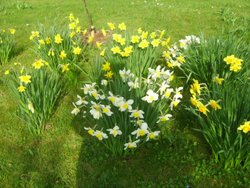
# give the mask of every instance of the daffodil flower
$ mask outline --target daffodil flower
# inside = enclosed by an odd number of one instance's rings
[[[90,113],[93,117],[95,119],[100,119],[101,116],[102,118],[102,109],[101,105],[96,103],[92,101],[91,102],[92,106],[91,107]]]
[[[160,133],[160,131],[153,131],[155,132],[150,132],[147,134],[147,138],[146,141],[151,140],[157,139],[155,138],[158,137]]]
[[[147,91],[147,95],[141,99],[144,101],[148,101],[146,102],[151,103],[158,100],[159,95],[152,90],[151,89]]]
[[[115,127],[111,129],[107,129],[108,132],[109,130],[109,134],[113,135],[115,137],[119,135],[122,135],[122,132],[116,124]]]
[[[124,111],[129,110],[129,112],[132,108],[132,105],[134,102],[135,101],[131,99],[129,100],[126,101],[126,100],[121,101],[119,105],[119,110],[123,112]]]
[[[132,135],[136,135],[136,138],[144,136],[149,133],[148,129],[148,125],[146,124],[142,124],[141,127],[140,127],[136,130],[131,133]]]
[[[98,140],[102,141],[103,139],[107,139],[108,138],[107,134],[101,131],[97,130],[93,133],[93,137],[94,135]]]
[[[124,144],[124,150],[128,149],[132,149],[137,147],[137,143],[138,144],[140,140],[139,139],[132,142],[133,141],[131,141],[127,143]]]

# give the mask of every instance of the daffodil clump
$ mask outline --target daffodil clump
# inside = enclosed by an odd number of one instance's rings
[[[79,69],[82,70],[82,63],[87,61],[88,57],[87,50],[87,43],[85,39],[87,36],[87,30],[83,30],[79,24],[79,19],[75,18],[73,14],[70,14],[68,18],[70,23],[66,26],[61,26],[64,28],[52,28],[46,32],[45,29],[37,31],[31,31],[30,40],[34,41],[35,45],[35,49],[37,54],[38,59],[41,59],[47,62],[50,69],[60,74],[67,75],[70,79]]]
[[[250,145],[248,131],[249,133],[250,101],[250,87],[248,78],[250,75],[248,62],[244,59],[239,57],[248,57],[246,48],[243,46],[239,49],[240,44],[233,41],[211,40],[205,41],[193,36],[181,40],[167,51],[164,55],[167,63],[167,67],[173,68],[177,67],[183,72],[190,84],[188,97],[190,97],[189,103],[187,108],[194,116],[200,125],[199,129],[210,146],[216,161],[222,164],[225,168],[240,167],[238,166],[249,167],[250,163],[250,157],[249,153]],[[240,55],[235,55],[234,51]],[[183,61],[181,57],[185,57]]]
[[[14,36],[16,32],[17,31],[13,28],[11,28],[6,30],[4,29],[0,29],[0,65],[6,64],[10,58],[11,57],[14,55],[15,51],[15,47]]]
[[[56,107],[57,103],[62,96],[64,92],[65,84],[63,81],[62,77],[55,73],[51,72],[48,67],[48,63],[43,60],[35,60],[31,65],[32,69],[28,69],[27,67],[23,66],[19,63],[14,63],[13,70],[5,70],[5,79],[13,94],[16,98],[18,102],[18,109],[17,114],[25,123],[30,131],[35,134],[39,134],[43,132],[46,128],[46,126]]]
[[[207,117],[211,110],[215,110],[216,111],[221,109],[221,107],[219,104],[221,100],[222,99],[215,99],[217,100],[208,97],[209,95],[209,91],[206,85],[206,84],[199,83],[199,81],[194,79],[193,82],[190,87],[190,95],[191,93],[190,101],[193,107],[194,105],[195,109],[195,110]],[[204,96],[206,97],[203,97]]]
[[[75,106],[71,113],[75,115],[82,114],[90,121],[89,127],[85,127],[86,131],[92,136],[103,143],[113,154],[118,155],[126,154],[135,149],[142,144],[148,141],[157,139],[159,138],[162,126],[166,124],[173,119],[173,110],[180,104],[182,97],[182,87],[173,87],[174,72],[156,63],[161,57],[162,49],[167,49],[168,39],[163,38],[163,32],[161,31],[150,33],[139,28],[135,35],[129,36],[126,30],[126,25],[122,23],[116,26],[112,23],[108,23],[109,29],[113,31],[111,42],[104,45],[100,48],[101,53],[99,58],[92,64],[93,72],[90,76],[91,81],[82,87],[82,93],[77,96],[78,100],[72,104]]]

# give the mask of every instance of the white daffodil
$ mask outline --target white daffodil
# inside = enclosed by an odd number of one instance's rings
[[[160,95],[164,95],[163,94],[166,90],[166,89],[170,87],[170,86],[167,81],[163,81],[161,84],[159,89]]]
[[[107,139],[108,138],[107,134],[101,131],[97,130],[93,133],[93,137],[94,135],[98,140],[102,141],[103,139]]]
[[[100,106],[102,107],[102,112],[108,116],[110,116],[114,113],[110,110],[112,108],[108,105],[105,106],[105,105]]]
[[[130,70],[126,70],[125,67],[123,70],[119,70],[119,73],[123,81],[124,82],[128,81],[130,78],[134,77],[134,73],[133,75]]]
[[[131,133],[132,135],[136,135],[136,138],[141,137],[149,133],[150,132],[146,129],[148,129],[148,125],[147,124],[143,124],[140,126],[141,127]]]
[[[106,97],[104,95],[100,95],[96,89],[91,90],[93,91],[89,91],[89,95],[93,96],[96,100],[102,99],[100,100],[102,100]]]
[[[158,96],[160,96],[152,90],[148,90],[147,93],[147,95],[141,99],[144,101],[148,101],[146,102],[151,103],[154,101],[157,101],[158,100]]]
[[[131,89],[135,89],[139,88],[139,85],[138,78],[136,78],[135,81],[129,81],[128,84],[129,88],[130,87],[129,91],[133,90]]]
[[[177,100],[182,98],[183,96],[181,93],[181,92],[183,89],[183,87],[178,87],[180,88],[176,88],[175,91],[175,95],[173,96],[173,100]]]
[[[109,130],[109,134],[113,135],[115,137],[118,135],[122,135],[122,132],[117,125],[112,129],[107,129],[108,132]]]
[[[136,125],[138,125],[140,127],[145,126],[143,127],[148,126],[146,122],[143,120],[138,120],[136,121]]]
[[[146,141],[156,139],[156,137],[158,137],[160,133],[160,131],[153,131],[155,132],[150,132],[147,134],[147,138]]]
[[[172,92],[173,94],[174,89],[173,88],[170,88],[166,89],[166,90],[163,96],[161,97],[168,99],[169,99],[171,95]]]
[[[28,110],[30,110],[33,114],[35,111],[35,110],[32,103],[29,101],[28,104]]]
[[[126,101],[126,100],[121,101],[119,105],[119,110],[122,111],[130,110],[128,111],[132,110],[132,104],[135,102],[131,99],[129,100]]]
[[[130,142],[124,144],[124,150],[128,149],[132,149],[137,147],[137,142],[138,144],[140,140],[139,139],[137,140],[133,141],[135,142],[130,141]]]
[[[96,83],[95,82],[91,84],[85,84],[83,88],[80,88],[84,90],[84,93],[85,95],[88,94],[94,90],[95,88]]]
[[[80,97],[82,96],[77,95],[78,101],[74,103],[78,106],[82,105],[82,104],[86,105],[89,103],[85,100],[83,99],[85,98]]]
[[[179,99],[173,99],[171,103],[170,104],[170,109],[173,110],[173,108],[178,106],[178,104],[182,101]]]
[[[101,85],[106,86],[108,85],[108,81],[104,79],[102,80],[101,81]]]
[[[171,75],[173,75],[173,72],[170,72],[170,70],[165,70],[164,67],[161,71],[161,77],[165,80],[171,81],[170,80]]]
[[[84,127],[85,130],[87,130],[88,134],[91,134],[89,135],[94,136],[94,131],[95,133],[94,129],[93,129],[89,127]]]
[[[156,79],[161,77],[162,69],[161,71],[161,67],[159,64],[159,67],[158,65],[156,69],[149,68],[148,71],[149,69],[149,78],[152,78],[153,80],[157,80]]]
[[[170,114],[165,114],[167,115],[160,116],[158,121],[157,122],[157,123],[161,122],[165,122],[169,120],[171,120],[169,119],[173,116]]]
[[[100,119],[98,118],[102,117],[102,108],[100,104],[96,104],[95,102],[91,101],[92,104],[90,112],[94,119]]]
[[[109,97],[107,97],[109,101],[113,103],[114,104],[117,98],[118,97],[112,94],[114,93],[110,92],[109,93]]]
[[[144,118],[143,114],[145,113],[141,110],[132,110],[130,111],[131,113],[130,117],[136,118],[140,119],[139,118],[143,119]]]
[[[75,107],[71,112],[71,114],[76,115],[80,112],[80,110],[73,102],[74,107]]]

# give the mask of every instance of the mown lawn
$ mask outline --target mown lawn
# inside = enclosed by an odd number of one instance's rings
[[[210,151],[200,135],[190,129],[188,122],[182,121],[176,121],[176,128],[165,133],[162,140],[156,143],[151,143],[138,150],[133,156],[124,158],[116,158],[111,156],[96,141],[91,139],[83,130],[87,123],[71,115],[72,103],[76,95],[76,89],[72,89],[64,98],[53,117],[47,126],[47,132],[40,137],[31,135],[25,127],[24,123],[14,114],[18,104],[14,101],[8,88],[4,83],[0,81],[0,187],[129,187],[247,187],[250,183],[250,174],[246,171],[238,170],[224,171],[220,165],[213,163]],[[118,0],[93,0],[87,2],[97,29],[105,26],[106,22],[111,21],[116,23],[125,22],[131,31],[139,26],[148,30],[164,29],[175,41],[186,35],[193,34],[203,34],[207,37],[220,34],[224,26],[222,11],[233,12],[238,16],[250,20],[250,2],[246,0],[202,0],[198,1],[192,0],[134,0],[130,1]],[[78,16],[83,27],[88,27],[87,18],[81,0],[62,1],[58,0],[31,0],[27,1],[5,0],[0,2],[0,28],[6,28],[13,27],[17,29],[17,46],[20,50],[19,55],[11,60],[8,65],[0,67],[0,75],[16,62],[27,64],[31,63],[35,57],[31,49],[31,43],[29,39],[30,32],[37,29],[39,24],[44,24],[47,28],[51,25],[63,23],[66,17],[72,12]]]

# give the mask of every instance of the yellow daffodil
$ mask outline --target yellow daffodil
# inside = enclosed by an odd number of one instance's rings
[[[39,39],[41,40],[38,40],[39,44],[41,45],[45,45],[45,41],[43,39]]]
[[[223,59],[226,63],[227,64],[232,64],[234,62],[235,58],[235,56],[233,55],[229,55],[231,56],[228,56]]]
[[[24,75],[19,77],[20,81],[26,84],[30,83],[31,81],[31,76],[29,75]]]
[[[117,42],[118,42],[120,38],[121,38],[123,37],[119,34],[116,34],[116,33],[112,35],[113,40]]]
[[[218,102],[214,100],[210,100],[209,103],[210,106],[215,110],[221,109],[221,107],[218,103]]]
[[[152,46],[154,47],[158,47],[160,43],[160,39],[154,39],[151,43]]]
[[[107,62],[106,63],[102,65],[102,70],[106,71],[110,71],[111,69],[110,64],[111,63]]]
[[[200,95],[201,91],[201,88],[199,83],[197,79],[196,81],[194,78],[193,82],[192,86],[191,84],[190,92],[192,95],[196,95],[196,94]]]
[[[103,57],[105,54],[105,50],[107,49],[103,49],[100,53],[100,57],[101,55]]]
[[[43,65],[44,67],[44,64],[42,60],[41,59],[36,61],[31,65],[36,69],[40,69]]]
[[[100,51],[102,44],[101,42],[96,42],[96,46]]]
[[[199,103],[199,99],[198,101],[195,96],[192,96],[190,99],[190,100],[193,106],[194,105],[196,107],[197,107]]]
[[[141,41],[138,46],[140,47],[138,48],[144,49],[148,47],[149,43],[148,41],[144,39],[144,40]]]
[[[60,34],[57,34],[55,37],[55,43],[57,44],[61,44],[63,40]]]
[[[206,106],[207,105],[205,105],[201,102],[199,101],[197,105],[198,110],[202,113],[207,116],[207,114],[209,111]]]
[[[8,71],[7,69],[4,73],[5,75],[9,75],[10,73],[9,69]]]
[[[142,39],[146,39],[148,36],[148,32],[142,32],[141,37]]]
[[[122,24],[121,22],[118,26],[118,27],[121,31],[125,31],[126,30],[126,26],[124,22]]]
[[[116,47],[112,47],[111,50],[113,53],[114,54],[118,54],[122,51],[121,50],[119,46],[114,46]]]
[[[161,44],[163,47],[169,47],[169,43],[171,38],[169,36],[167,39],[162,41]]]
[[[82,50],[78,45],[77,47],[73,47],[73,53],[76,55],[80,55]]]
[[[19,92],[24,92],[26,89],[26,87],[22,85],[21,85],[17,88]]]
[[[71,13],[70,12],[69,19],[71,21],[73,21],[75,19],[73,14]]]
[[[170,59],[171,58],[171,54],[167,51],[164,51],[163,53],[163,57],[167,59]]]
[[[141,28],[138,28],[137,31],[138,34],[141,34],[143,32]]]
[[[70,38],[73,38],[75,35],[76,34],[75,31],[72,31],[70,34]]]
[[[109,22],[107,24],[110,30],[114,30],[115,29],[115,25],[113,23]]]
[[[12,28],[10,29],[9,30],[12,35],[14,35],[16,32],[16,30]]]
[[[108,34],[107,33],[106,30],[102,28],[102,30],[101,30],[104,37]]]
[[[156,37],[156,32],[152,32],[150,35],[151,40],[152,39],[155,39]]]
[[[62,66],[62,73],[67,72],[70,70],[69,67],[70,64],[65,64],[63,65]]]
[[[237,71],[241,70],[242,66],[242,62],[241,64],[242,59],[241,61],[237,59],[238,60],[234,60],[236,61],[230,65],[230,70],[235,72],[239,72]]]
[[[244,132],[244,133],[248,133],[250,130],[250,121],[246,121],[244,124],[239,127],[238,126],[238,130],[240,130]]]
[[[159,37],[160,39],[164,36],[165,32],[165,30],[162,30]]]
[[[125,38],[120,38],[118,41],[119,44],[123,46],[124,44],[125,46]]]
[[[177,57],[178,62],[183,63],[185,62],[185,60],[183,56],[181,55]]]
[[[76,28],[76,24],[77,23],[73,22],[69,24],[69,28],[70,30],[74,30]]]
[[[220,85],[221,85],[224,80],[224,78],[221,78],[217,76],[213,79],[214,82]]]
[[[104,76],[107,78],[112,79],[113,75],[113,73],[114,72],[111,71],[107,72]]]
[[[40,37],[40,33],[37,31],[32,31],[31,33],[30,40],[33,40],[35,38],[39,38]]]
[[[242,65],[243,60],[235,57],[234,55],[229,55],[231,56],[228,56],[223,59],[226,63],[226,64],[230,65],[230,71],[238,72],[240,69],[241,71]]]
[[[46,37],[45,41],[47,45],[48,44],[51,44],[51,38],[50,37]]]
[[[74,30],[78,33],[82,32],[81,31],[81,26],[76,27],[76,30]]]
[[[53,49],[50,49],[48,53],[48,56],[54,56],[55,54]]]
[[[63,59],[67,57],[67,55],[63,49],[60,53],[59,57],[63,60]]]
[[[135,44],[138,43],[139,43],[140,37],[137,35],[133,35],[131,38],[131,43]]]
[[[94,35],[93,37],[92,35],[88,37],[88,41],[86,42],[90,43],[94,41]]]

